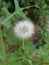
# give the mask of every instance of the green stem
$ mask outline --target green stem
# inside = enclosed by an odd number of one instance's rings
[[[49,65],[49,62],[46,62],[38,60],[32,59],[32,63],[39,62],[37,63]],[[23,59],[25,57],[18,57],[20,58],[15,58],[11,60],[8,60],[8,62],[12,62],[18,60],[16,61]]]
[[[5,44],[3,40],[2,32],[1,27],[1,23],[0,26],[0,35],[1,47],[4,55],[4,59],[6,59],[6,53],[5,48]]]
[[[37,62],[41,64],[44,64],[49,65],[49,62],[46,62],[38,60],[32,59],[32,63],[35,62],[33,63]]]
[[[8,20],[20,11],[22,11],[20,10],[18,11],[16,11],[11,15],[4,20],[2,24],[6,23],[7,19]],[[35,7],[35,5],[31,5],[33,6],[28,6],[24,8],[22,8],[22,10],[31,8],[31,7]]]
[[[22,44],[23,47],[23,51],[24,49],[24,38],[23,41],[23,46]]]
[[[10,62],[17,61],[23,59],[23,55],[22,57],[20,57],[9,60],[7,61]]]

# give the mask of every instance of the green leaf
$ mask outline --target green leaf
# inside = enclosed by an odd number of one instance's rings
[[[28,20],[28,19],[25,13],[21,10],[21,12],[20,10],[17,14],[22,18],[26,20]]]
[[[17,10],[14,10],[19,12],[17,13],[20,17],[24,19],[28,19],[24,12],[23,11],[22,7],[21,9],[18,2],[18,0],[14,0],[15,5],[15,9]],[[17,16],[17,15],[16,14],[16,16]]]
[[[21,10],[20,6],[19,5],[18,0],[14,0],[15,6],[15,11],[17,11]]]
[[[32,58],[32,56],[31,56],[35,50],[33,43],[29,41],[28,41],[24,43],[25,52],[24,52],[26,57]]]
[[[4,33],[3,31],[3,35],[6,39],[6,42],[9,44],[13,45],[17,44],[17,40],[14,36],[14,34],[12,30],[13,29],[6,29]]]

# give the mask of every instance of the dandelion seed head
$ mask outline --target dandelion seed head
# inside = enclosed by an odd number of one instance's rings
[[[26,39],[31,37],[34,33],[34,24],[33,23],[29,21],[23,20],[24,21],[19,21],[19,23],[15,24],[14,31],[16,36],[20,38]]]

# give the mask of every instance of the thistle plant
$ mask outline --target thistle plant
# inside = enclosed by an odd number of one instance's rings
[[[48,21],[49,17],[49,0],[0,0],[0,65],[49,65],[49,34],[48,36],[49,32],[49,27],[48,23],[49,25],[49,19]],[[35,32],[35,28],[36,24],[39,28],[40,26],[40,30],[37,31]],[[34,33],[35,33],[37,32],[38,32],[39,35],[35,35]],[[36,45],[40,48],[35,48]],[[36,37],[34,37],[32,41],[32,38],[34,36]],[[34,44],[36,44],[35,47]],[[40,36],[38,37],[35,36]]]

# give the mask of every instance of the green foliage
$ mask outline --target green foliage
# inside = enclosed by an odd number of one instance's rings
[[[47,30],[46,32],[46,27],[47,23],[46,23],[49,17],[49,0],[20,0],[22,1],[19,0],[7,0],[7,3],[6,0],[0,0],[0,65],[49,65],[49,36]],[[29,40],[25,40],[24,42],[25,44],[24,45],[24,49],[23,51],[22,46],[23,40],[21,39],[16,38],[13,31],[13,28],[15,24],[16,23],[20,20],[29,20],[27,19],[31,20],[30,19],[34,21],[34,23],[40,25],[41,27],[40,31],[39,29],[39,35],[40,33],[41,37],[38,41],[39,45],[39,49],[37,49],[34,47],[34,43],[33,42]],[[14,44],[14,46],[18,45],[20,47],[16,50],[15,48],[14,51],[10,52],[6,52],[6,48],[6,44],[13,46]],[[14,7],[12,6],[15,6],[13,11],[9,9],[13,8]],[[44,46],[40,46],[43,44],[46,44]],[[8,50],[10,47],[11,46],[7,47]],[[8,51],[13,50],[11,49]],[[14,1],[14,3],[12,2]]]

